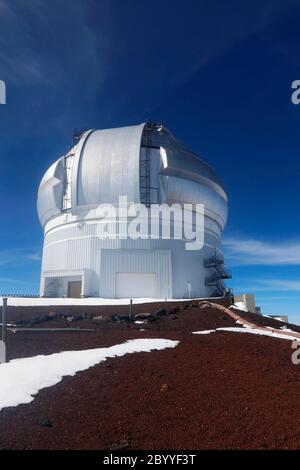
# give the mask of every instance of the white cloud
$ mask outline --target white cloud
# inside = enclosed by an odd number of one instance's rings
[[[271,291],[287,291],[300,292],[300,280],[280,279],[258,279],[257,282],[258,286],[257,284],[256,290]]]
[[[39,250],[30,249],[24,248],[18,248],[16,249],[12,249],[4,250],[0,251],[0,266],[17,266],[25,263],[29,261],[40,261],[41,257]]]
[[[0,282],[3,283],[8,283],[22,285],[31,286],[35,286],[35,283],[18,279],[9,278],[5,277],[0,277]]]
[[[243,279],[242,283],[237,283],[235,290],[237,292],[246,292],[263,293],[270,292],[274,293],[285,292],[292,292],[296,293],[300,292],[300,279],[284,279],[262,278],[249,279],[247,280]],[[271,294],[273,297],[263,297],[262,298],[260,294],[261,301],[265,301],[272,300],[275,302],[280,301],[295,300],[296,297],[287,296],[283,297]]]
[[[234,266],[253,265],[274,265],[300,265],[300,241],[294,241],[276,242],[278,243],[266,242],[252,239],[228,238],[223,241],[225,251],[225,255],[228,265]]]

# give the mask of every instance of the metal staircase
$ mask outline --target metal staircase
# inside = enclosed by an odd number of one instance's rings
[[[145,138],[144,151],[141,155],[140,160],[140,197],[141,203],[149,207],[151,203],[151,183],[150,179],[151,173],[150,161],[151,145],[151,135],[152,127],[148,123],[145,127],[144,132]]]
[[[73,144],[71,148],[68,152],[63,158],[64,170],[63,195],[62,200],[62,211],[65,212],[70,211],[72,204],[71,196],[72,174],[72,169],[75,155],[78,144],[80,140],[83,135],[88,129],[83,129],[81,130],[74,130],[73,137]]]
[[[63,190],[62,207],[62,211],[64,212],[70,210],[72,206],[71,195],[72,173],[72,168],[73,166],[75,153],[77,145],[71,149],[64,157],[64,185]]]
[[[224,259],[218,255],[215,249],[215,254],[211,257],[204,261],[204,267],[208,268],[212,270],[212,275],[206,278],[205,285],[208,286],[215,287],[214,296],[222,296],[226,293],[226,289],[224,285],[223,280],[232,278],[231,273],[224,269]]]

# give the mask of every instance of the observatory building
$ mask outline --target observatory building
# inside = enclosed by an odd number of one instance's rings
[[[224,261],[221,249],[221,235],[227,220],[227,196],[212,168],[177,140],[165,126],[154,123],[144,123],[139,125],[112,129],[86,131],[77,137],[72,148],[52,165],[45,174],[40,184],[37,203],[40,222],[44,228],[44,242],[40,294],[46,297],[160,298],[207,297],[223,296],[225,290],[224,281],[228,276],[224,268]],[[120,195],[130,204],[143,204],[148,212],[156,204],[175,205],[180,208],[185,204],[204,204],[204,244],[202,250],[186,249],[186,239],[166,238],[161,235],[155,238],[149,237],[144,233],[139,237],[123,236],[131,218],[115,223],[103,219],[103,205],[118,205]],[[103,237],[104,225],[106,233],[112,236]]]

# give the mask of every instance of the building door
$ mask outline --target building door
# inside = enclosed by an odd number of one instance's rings
[[[149,298],[147,297],[154,298],[157,296],[156,281],[156,273],[131,273],[117,272],[116,275],[116,298],[142,298],[140,297]]]
[[[80,298],[81,296],[82,285],[82,281],[72,281],[68,282],[68,297],[71,298]]]

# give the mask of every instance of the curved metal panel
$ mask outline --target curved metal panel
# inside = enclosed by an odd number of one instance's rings
[[[139,202],[140,198],[139,191],[139,167],[140,149],[142,134],[144,128],[144,124],[140,125],[113,129],[91,131],[83,137],[83,141],[77,150],[75,157],[75,162],[73,174],[72,193],[72,208],[75,213],[81,207],[84,209],[92,208],[102,203],[118,203],[120,195],[127,196],[129,202]]]
[[[212,189],[227,201],[227,196],[216,176],[212,168],[205,162],[193,154],[186,150],[174,147],[172,148],[163,148],[166,154],[165,165],[161,170],[162,174],[175,176],[188,179],[202,184]]]
[[[166,203],[172,204],[173,202],[196,204],[204,204],[205,208],[205,214],[217,222],[223,230],[227,220],[227,211],[228,213],[227,203],[223,197],[222,197],[213,190],[205,185],[181,178],[173,176],[163,177],[162,178],[166,196]]]
[[[150,131],[151,135],[150,139],[152,147],[157,148],[164,152],[164,164],[161,169],[163,174],[177,176],[200,182],[212,188],[224,198],[227,200],[227,196],[220,181],[217,177],[212,167],[205,161],[186,147],[180,140],[176,139],[170,131],[164,126],[154,125]],[[147,145],[146,131],[144,133],[142,141],[142,145]]]
[[[170,177],[180,178],[205,186],[215,193],[217,202],[221,197],[227,203],[227,197],[213,170],[209,165],[187,149],[183,144],[174,137],[168,129],[162,126],[152,126],[142,124],[135,126],[104,130],[90,130],[84,133],[76,147],[72,168],[71,187],[71,209],[73,214],[78,214],[96,207],[101,203],[117,203],[120,195],[127,196],[129,202],[140,202],[140,161],[141,145],[149,145],[149,134],[150,132],[150,146],[159,149],[161,163],[154,171],[156,178],[155,186],[159,185],[161,197],[164,193],[164,185],[159,184],[158,175],[165,181]],[[61,198],[65,179],[63,163],[56,162],[48,171],[41,182],[38,199],[38,209],[40,218],[43,223],[54,215],[61,213]],[[172,197],[180,202],[181,196],[174,191]]]
[[[44,226],[49,219],[54,216],[60,213],[62,208],[63,185],[64,179],[64,172],[63,157],[58,160],[48,169],[43,178],[40,184],[38,192],[37,207],[39,218],[42,225]]]

